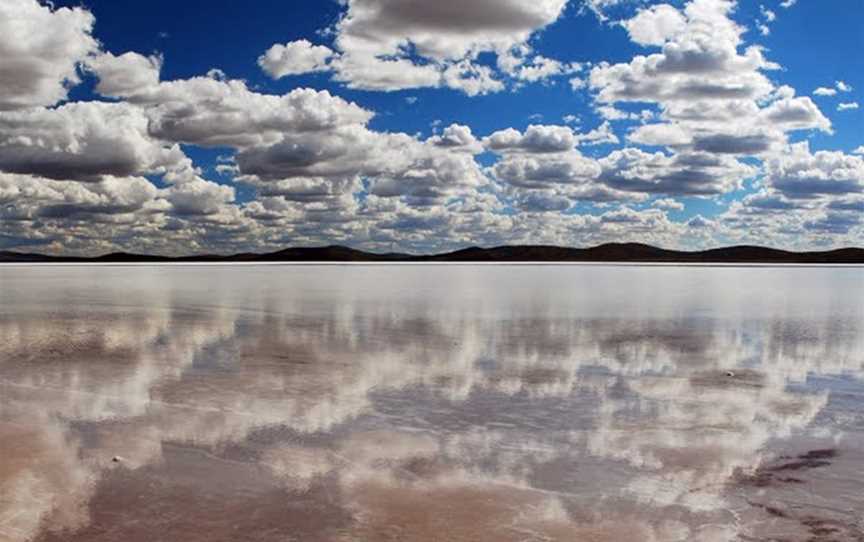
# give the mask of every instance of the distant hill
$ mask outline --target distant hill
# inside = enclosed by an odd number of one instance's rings
[[[228,256],[204,255],[177,258],[119,253],[115,253],[93,258],[54,257],[38,254],[0,251],[0,263],[85,263],[236,262],[595,262],[670,263],[750,263],[783,264],[803,263],[816,264],[864,264],[864,248],[850,248],[819,252],[792,252],[753,246],[736,246],[696,252],[673,251],[637,243],[613,243],[590,248],[574,248],[551,246],[505,246],[493,248],[474,247],[448,253],[431,255],[387,254],[370,253],[341,246],[302,248],[291,248],[266,254],[246,253]]]

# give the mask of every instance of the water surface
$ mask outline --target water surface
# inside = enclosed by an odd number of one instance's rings
[[[864,274],[856,268],[715,268],[552,266],[364,266],[122,267],[0,267],[0,541],[506,541],[864,541]]]

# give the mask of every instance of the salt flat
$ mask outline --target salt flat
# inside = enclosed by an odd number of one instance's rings
[[[862,540],[864,485],[864,280],[858,268],[718,268],[562,266],[302,266],[0,267],[0,537],[1,541],[272,540],[328,541],[441,540],[456,541],[593,540]]]

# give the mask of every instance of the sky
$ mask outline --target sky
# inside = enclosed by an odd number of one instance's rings
[[[597,245],[608,242],[641,242],[669,248],[700,249],[741,243],[801,250],[864,245],[864,71],[864,0],[699,0],[659,2],[640,0],[393,0],[231,1],[0,0],[0,249],[86,256],[118,251],[172,255],[276,250],[290,246],[345,245],[366,250],[422,253],[507,244]]]

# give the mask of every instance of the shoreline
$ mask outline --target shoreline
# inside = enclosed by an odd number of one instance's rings
[[[387,261],[380,262],[330,261],[293,261],[277,262],[257,261],[245,262],[239,261],[225,262],[99,262],[0,262],[0,269],[7,267],[146,267],[293,267],[351,266],[356,267],[429,266],[482,266],[505,267],[568,267],[572,266],[609,267],[684,268],[864,268],[864,263],[792,263],[770,262],[612,262],[598,261],[594,262],[568,261],[555,262],[539,261],[512,262],[508,261],[494,262],[477,262],[463,261],[441,262],[409,262]]]

